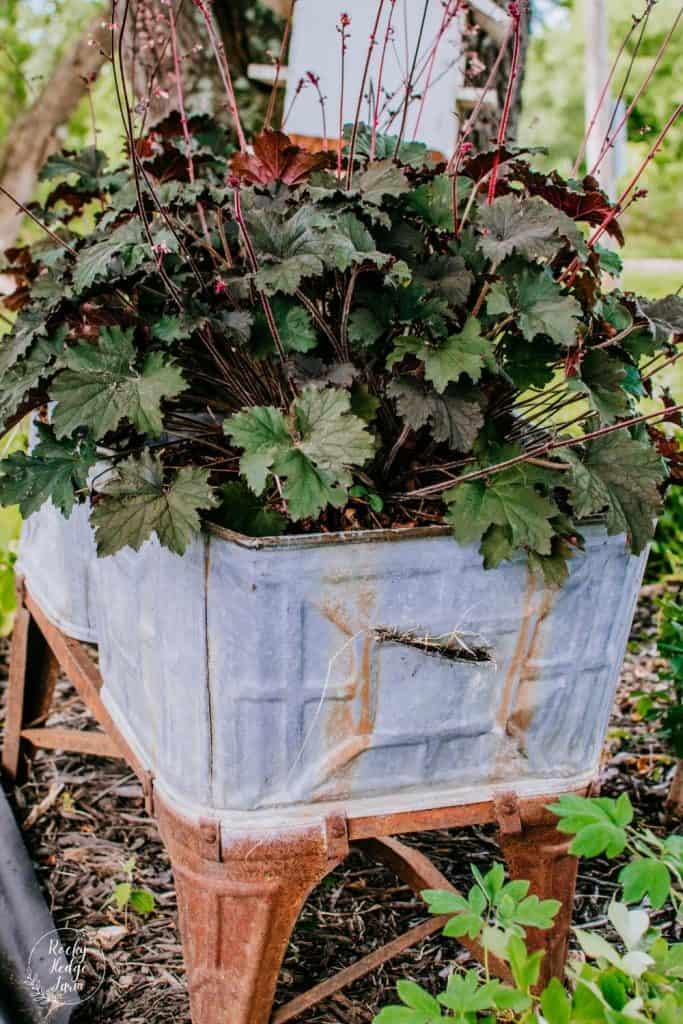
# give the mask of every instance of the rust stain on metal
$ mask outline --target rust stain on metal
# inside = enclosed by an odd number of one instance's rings
[[[514,706],[506,724],[506,732],[515,739],[521,751],[525,752],[526,742],[526,732],[533,718],[536,707],[536,685],[538,681],[539,670],[535,663],[542,652],[543,636],[543,628],[553,607],[555,592],[546,588],[542,599],[541,608],[533,629],[529,646],[521,668]]]
[[[324,602],[320,607],[322,614],[350,639],[362,635],[362,644],[359,660],[353,650],[349,680],[340,697],[332,700],[324,721],[325,774],[327,778],[337,776],[333,792],[326,791],[326,798],[345,798],[350,790],[351,776],[361,753],[370,747],[375,724],[377,697],[373,687],[372,652],[374,638],[371,626],[371,618],[377,598],[370,587],[364,587],[357,596],[355,609],[351,609],[339,602]]]
[[[529,630],[533,612],[533,600],[535,588],[533,575],[528,572],[523,599],[523,609],[522,622],[511,661],[506,674],[496,718],[496,725],[499,730],[505,731],[510,716],[515,688],[515,684],[524,664],[529,644]]]

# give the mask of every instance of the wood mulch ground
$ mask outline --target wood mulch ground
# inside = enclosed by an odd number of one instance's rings
[[[141,789],[135,777],[118,762],[45,751],[37,756],[29,782],[9,794],[57,925],[83,929],[105,949],[106,974],[103,986],[79,1011],[78,1022],[118,1022],[130,1024],[190,1024],[181,949],[178,938],[175,896],[169,862],[154,825],[144,814]],[[277,1002],[285,1001],[426,918],[422,903],[389,872],[366,861],[357,853],[317,888],[300,918],[281,976]],[[641,822],[656,830],[663,829],[663,802],[674,763],[652,728],[637,719],[631,693],[652,686],[657,680],[653,590],[646,587],[637,612],[607,744],[602,777],[604,794],[629,793]],[[443,987],[454,960],[463,956],[455,942],[437,936],[429,939],[333,999],[299,1017],[300,1024],[366,1024],[392,997],[397,980],[408,975],[434,991]],[[499,855],[491,828],[473,828],[407,838],[429,855],[456,886],[469,887],[471,862],[484,869]],[[584,927],[606,929],[606,907],[615,889],[619,865],[614,862],[582,862],[574,918]],[[135,856],[134,883],[154,892],[156,908],[147,918],[119,911],[109,903],[115,885],[126,879],[124,864]],[[83,728],[89,721],[72,691],[63,682],[56,711],[49,723]],[[675,929],[665,910],[657,915],[658,922]]]

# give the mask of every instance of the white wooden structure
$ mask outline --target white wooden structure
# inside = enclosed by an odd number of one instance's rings
[[[444,21],[444,6],[440,0],[430,0],[421,39],[420,30],[425,5],[417,0],[396,0],[391,20],[392,36],[386,49],[379,101],[379,129],[395,135],[399,129],[406,87],[418,40],[420,45],[415,67],[411,102],[404,136],[408,141],[415,137],[448,156],[452,152],[457,138],[459,118],[478,102],[481,90],[464,85],[464,48],[462,38],[462,14],[450,20],[432,60],[432,55]],[[343,123],[353,122],[378,4],[369,0],[296,0],[287,66],[281,70],[280,82],[286,88],[285,111],[289,111],[285,126],[287,133],[305,136],[323,136],[322,117],[318,91],[309,84],[298,91],[299,82],[310,72],[319,77],[320,91],[324,97],[328,137],[338,137],[341,82],[341,42],[338,27],[342,11],[350,16],[349,38],[345,61]],[[391,4],[388,0],[384,5],[361,109],[361,119],[369,123],[377,92],[380,65]],[[491,0],[470,0],[469,7],[482,29],[498,41],[503,41],[509,19],[503,8]],[[273,66],[251,65],[250,77],[263,81],[274,81],[275,70]],[[291,0],[266,0],[278,13],[287,14]],[[491,91],[483,98],[488,109],[496,106],[496,94]],[[420,98],[429,80],[429,93],[423,110]]]

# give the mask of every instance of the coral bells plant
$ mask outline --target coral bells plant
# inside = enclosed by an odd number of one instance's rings
[[[30,515],[48,498],[68,517],[75,503],[89,498],[99,551],[106,555],[156,536],[180,555],[207,519],[249,535],[449,525],[458,542],[479,544],[487,568],[524,551],[533,570],[561,583],[587,517],[603,516],[609,534],[625,533],[637,553],[649,542],[675,447],[655,421],[678,421],[680,409],[668,397],[640,412],[639,401],[654,398],[653,373],[676,360],[683,323],[683,300],[674,296],[653,303],[605,285],[620,259],[604,242],[623,243],[619,217],[637,189],[639,174],[617,205],[611,205],[592,177],[572,181],[532,170],[530,154],[507,145],[504,128],[491,152],[474,153],[468,140],[472,118],[451,161],[435,161],[424,145],[355,121],[329,149],[310,153],[270,127],[247,143],[241,128],[224,52],[210,33],[223,74],[235,131],[228,133],[210,118],[187,118],[181,96],[181,111],[137,136],[126,118],[130,165],[110,172],[96,150],[50,157],[42,177],[61,181],[32,217],[46,229],[45,242],[6,254],[18,287],[8,304],[19,315],[0,347],[0,413],[5,428],[29,412],[42,410],[37,443],[29,454],[15,453],[1,464],[0,499]],[[86,207],[94,212],[94,228],[80,235],[71,226]],[[210,8],[197,4],[211,26]]]

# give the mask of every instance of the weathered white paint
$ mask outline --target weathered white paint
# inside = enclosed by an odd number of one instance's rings
[[[295,10],[288,64],[285,110],[290,108],[299,80],[310,71],[318,75],[325,102],[329,137],[337,138],[341,92],[339,18],[342,11],[351,16],[350,36],[346,58],[343,123],[353,122],[377,6],[370,0],[298,0]],[[417,136],[431,148],[447,154],[453,150],[457,132],[455,111],[456,97],[462,82],[464,58],[458,18],[451,23],[437,53],[427,102],[419,124]],[[382,88],[381,110],[387,96],[393,96],[380,120],[380,128],[394,134],[398,131],[407,80],[419,34],[424,5],[418,0],[398,0],[392,21],[394,36],[387,52]],[[285,126],[288,132],[309,135],[322,135],[321,110],[316,90],[307,85],[296,99]],[[431,0],[417,62],[418,76],[414,94],[425,84],[428,59],[442,23],[444,8],[438,0]],[[390,5],[386,4],[374,51],[367,89],[375,91],[386,24]],[[416,99],[410,107],[405,138],[409,140],[414,137],[420,104]],[[361,119],[369,122],[368,102],[363,101]]]

